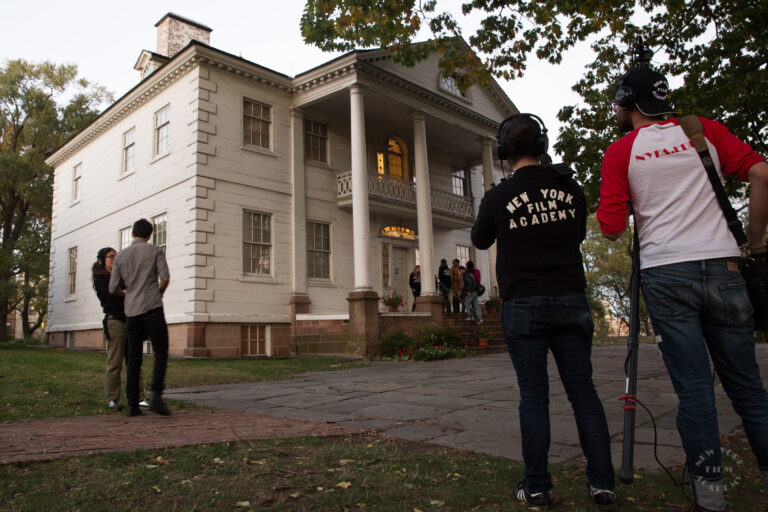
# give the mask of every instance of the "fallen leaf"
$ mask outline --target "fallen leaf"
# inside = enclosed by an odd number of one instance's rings
[[[248,501],[240,501],[235,503],[235,508],[249,508],[250,506],[250,502]]]
[[[337,484],[336,483],[336,487],[340,487],[344,489],[345,489],[349,488],[352,484],[349,482],[341,482]]]
[[[224,462],[221,458],[217,457],[213,459],[213,462],[217,464],[224,464]]]
[[[632,497],[628,496],[623,499],[626,499],[628,501],[635,502],[635,499]]]
[[[187,479],[180,481],[181,485],[191,485],[192,483],[192,481],[188,479]]]
[[[435,500],[431,500],[429,505],[433,505],[438,507],[442,507],[445,503],[444,501]]]
[[[420,509],[416,508],[415,509],[414,507],[413,512],[422,512]]]
[[[296,499],[300,497],[301,493],[300,492],[296,492],[289,495],[291,498]]]
[[[148,464],[146,465],[145,466],[145,467],[150,469],[153,468],[157,468],[160,466],[152,464]]]
[[[322,486],[317,486],[316,490],[319,491],[323,491],[324,489],[324,487]]]
[[[162,492],[161,488],[158,486],[156,485],[151,488],[158,494]]]
[[[338,461],[340,465],[345,465],[349,463],[355,462],[355,460],[349,459],[342,459]]]
[[[261,459],[259,460],[250,460],[249,459],[248,464],[255,465],[253,464],[262,465],[267,464],[267,459]]]

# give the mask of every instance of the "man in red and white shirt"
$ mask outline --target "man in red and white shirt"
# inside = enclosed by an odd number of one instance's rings
[[[680,402],[677,420],[696,500],[693,510],[725,510],[717,414],[708,353],[736,412],[740,415],[763,478],[764,487],[768,495],[768,398],[756,363],[751,303],[738,268],[739,247],[731,234],[699,156],[675,118],[663,118],[674,112],[668,101],[668,84],[664,76],[648,68],[631,69],[619,82],[614,107],[619,128],[629,134],[606,148],[601,171],[601,197],[597,215],[603,235],[614,241],[627,227],[628,202],[632,205],[639,233],[642,290],[660,349]],[[751,254],[765,254],[765,232],[768,221],[768,163],[718,121],[701,118],[708,146],[719,174],[751,182],[747,235]]]

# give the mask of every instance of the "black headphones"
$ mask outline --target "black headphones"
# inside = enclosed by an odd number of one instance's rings
[[[105,263],[106,257],[110,252],[114,252],[114,249],[110,247],[107,247],[100,249],[97,254],[97,263],[103,267],[105,266]]]
[[[615,100],[615,104],[619,107],[625,110],[630,110],[635,107],[637,96],[633,87],[629,85],[625,85],[624,82],[628,74],[625,74],[620,80],[616,90]]]
[[[502,133],[506,124],[516,118],[523,116],[535,120],[539,128],[538,133],[536,137],[534,150],[539,154],[546,154],[549,146],[549,142],[547,134],[547,130],[541,118],[533,114],[527,113],[520,113],[506,118],[500,125],[496,137],[498,157],[502,162],[508,158],[509,152],[506,146],[502,141]]]

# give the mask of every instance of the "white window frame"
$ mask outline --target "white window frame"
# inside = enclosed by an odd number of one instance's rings
[[[272,278],[274,271],[274,231],[273,227],[274,217],[273,213],[257,210],[247,208],[243,208],[241,218],[241,232],[242,254],[241,265],[243,275],[247,276],[263,278]],[[246,214],[257,215],[262,219],[262,226],[264,216],[268,217],[269,241],[264,241],[246,240],[246,229],[245,218]],[[268,272],[262,272],[256,271],[250,266],[250,262],[253,258],[253,246],[266,246],[268,251]],[[248,267],[246,265],[246,247],[251,248]]]
[[[246,97],[243,97],[242,108],[242,141],[243,147],[271,152],[273,147],[274,106],[265,102]],[[266,106],[269,110],[268,118],[261,116],[256,116],[251,113],[246,113],[246,102],[252,103],[251,110],[254,105],[259,105],[263,111]],[[253,125],[254,121],[260,123],[260,139],[258,144],[253,143]],[[246,120],[251,124],[250,138],[246,142]],[[264,132],[263,128],[266,123],[266,128],[267,146],[263,145]]]
[[[456,247],[456,258],[460,260],[460,265],[466,265],[466,262],[472,259],[471,247],[463,245],[457,244]]]
[[[329,163],[329,142],[330,138],[328,124],[308,119],[304,119],[304,140],[305,160],[327,164]]]
[[[75,295],[76,291],[77,262],[78,247],[73,247],[68,249],[68,261],[67,284],[67,296],[71,297]]]
[[[333,232],[331,223],[317,220],[308,220],[306,224],[307,236],[307,278],[313,280],[330,281],[333,277],[332,273],[333,263]],[[327,255],[327,268],[325,268],[327,275],[313,275],[311,269],[315,268],[310,263],[310,255],[315,253]],[[327,227],[327,248],[324,247],[318,248],[311,244],[311,240],[316,240],[316,227]],[[314,228],[313,229],[312,237],[310,237],[310,227]]]
[[[165,155],[170,152],[169,141],[170,105],[166,105],[154,113],[153,118],[153,157],[157,158]]]
[[[131,226],[120,229],[118,237],[120,250],[122,250],[129,246],[132,242],[132,228]]]
[[[167,239],[167,212],[165,212],[152,218],[153,231],[152,236],[152,243],[162,248],[163,252],[166,253]]]
[[[454,168],[452,172],[452,190],[453,194],[464,197],[468,197],[468,181],[467,177],[468,173],[465,169]]]
[[[133,173],[135,169],[135,127],[133,127],[122,134],[122,157],[121,176],[127,175]]]
[[[438,80],[439,86],[440,89],[454,96],[462,99],[466,101],[471,102],[471,98],[470,94],[468,90],[462,93],[458,86],[454,77],[453,76],[445,77],[440,76]]]
[[[72,172],[72,196],[71,200],[72,204],[76,203],[80,201],[81,194],[81,190],[82,168],[82,163],[78,163],[73,167]]]

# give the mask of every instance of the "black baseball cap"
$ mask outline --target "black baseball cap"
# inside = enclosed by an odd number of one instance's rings
[[[669,85],[667,80],[662,74],[647,68],[631,69],[626,73],[619,82],[619,86],[627,86],[633,88],[635,95],[635,106],[643,115],[651,117],[667,114],[671,114],[676,113],[668,101]]]

